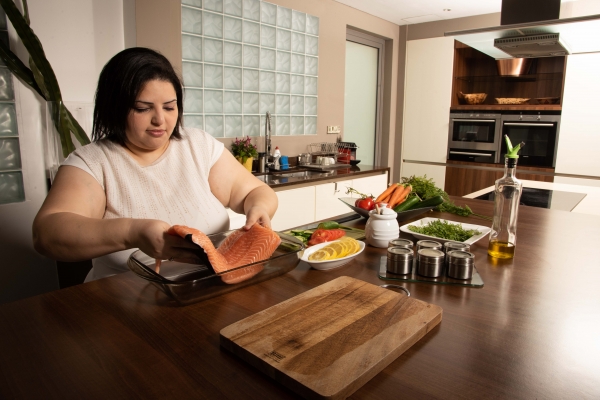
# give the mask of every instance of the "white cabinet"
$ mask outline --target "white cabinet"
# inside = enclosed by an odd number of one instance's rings
[[[405,98],[402,159],[445,163],[447,154],[449,114],[451,102],[451,98],[454,51],[454,39],[449,37],[427,39],[407,41]]]
[[[384,173],[379,175],[327,183],[301,188],[293,188],[276,192],[279,202],[277,211],[271,222],[273,231],[284,231],[298,226],[310,224],[316,221],[323,220],[351,212],[349,208],[337,198],[344,197],[357,197],[356,195],[352,196],[346,194],[347,187],[352,187],[363,193],[377,195],[387,187],[388,174]],[[246,220],[245,215],[236,213],[228,209],[228,213],[230,217],[230,229],[238,229],[244,225]]]
[[[348,180],[346,181],[340,181],[332,183],[322,184],[315,187],[316,202],[315,213],[315,221],[326,219],[331,217],[350,212],[352,211],[337,198],[344,197],[351,197],[345,193],[347,189],[353,185],[353,180]]]
[[[227,207],[227,211],[229,215],[230,221],[230,228],[231,230],[238,229],[245,225],[246,220],[246,216],[243,214],[239,214],[235,212],[228,208]]]
[[[598,94],[600,90],[600,81],[597,76],[600,69],[600,53],[570,55],[568,59],[564,87],[560,129],[557,150],[557,156],[555,172],[559,173],[589,176],[600,176],[600,158],[597,153],[600,148],[600,120],[597,115],[600,108],[600,98]],[[568,183],[575,183],[572,178],[555,177],[555,182]],[[579,178],[577,184],[583,184]]]
[[[311,223],[315,221],[315,187],[313,186],[276,192],[279,202],[278,209],[271,223],[273,230],[278,231],[286,230],[294,227]]]
[[[418,40],[412,40],[407,42],[404,119],[402,138],[402,160],[408,160],[402,163],[401,170],[401,176],[406,177],[413,175],[422,176],[426,174],[430,177],[430,171],[433,163],[445,163],[447,159],[449,116],[452,95],[452,83],[454,51],[454,40],[451,36]],[[445,167],[437,166],[434,180],[439,184],[438,179],[442,176],[442,188],[445,174]],[[419,161],[419,163],[413,163],[409,161]],[[407,167],[411,172],[406,172]]]
[[[384,191],[388,186],[388,173],[374,176],[353,179],[352,183],[352,187],[359,192],[368,195],[372,195],[376,197]],[[350,197],[358,198],[359,196],[355,194]]]

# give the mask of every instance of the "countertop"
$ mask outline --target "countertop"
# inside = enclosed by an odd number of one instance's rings
[[[521,180],[523,186],[531,188],[553,190],[576,193],[587,194],[570,212],[600,216],[600,186],[574,185],[572,184],[545,182],[526,180]],[[474,198],[494,190],[494,186],[491,186],[470,194],[463,197],[470,198]]]
[[[386,283],[377,277],[381,257],[386,255],[386,249],[368,247],[350,263],[331,271],[317,271],[302,262],[293,271],[276,278],[185,307],[173,306],[162,292],[130,272],[33,297],[0,306],[0,398],[182,398],[295,399],[295,394],[219,346],[219,332],[222,328],[340,276],[349,276],[379,285]],[[440,324],[352,395],[354,399],[428,398],[460,399],[499,398],[547,399],[600,398],[600,276],[597,248],[600,237],[600,217],[522,206],[519,213],[516,255],[512,260],[489,259],[486,252],[488,239],[484,238],[472,246],[476,267],[485,284],[482,289],[421,283],[405,283],[413,297],[443,307],[443,318]],[[453,197],[459,205],[467,204],[477,213],[492,215],[493,202]],[[430,211],[424,215],[489,226],[486,220]],[[344,224],[359,227],[364,226],[365,219],[357,219]]]
[[[337,168],[322,174],[319,176],[295,177],[282,177],[270,182],[266,182],[272,188],[282,188],[293,186],[303,185],[308,183],[312,184],[337,181],[356,177],[373,175],[379,173],[389,172],[390,168],[388,167],[365,165],[359,165],[355,166],[349,166],[346,168]],[[296,171],[303,171],[306,169],[301,166],[299,167],[295,167],[289,170],[282,170],[270,173],[270,176],[277,177],[283,174],[290,173]],[[267,174],[254,173],[259,179]]]

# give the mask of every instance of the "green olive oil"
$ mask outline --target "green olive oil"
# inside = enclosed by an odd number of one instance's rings
[[[502,241],[494,240],[490,242],[488,248],[488,254],[493,257],[498,258],[505,259],[514,258],[515,247],[513,244]]]

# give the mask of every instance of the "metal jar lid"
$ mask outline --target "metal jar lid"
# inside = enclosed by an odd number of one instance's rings
[[[456,265],[463,265],[468,266],[473,265],[474,261],[474,254],[467,251],[459,250],[454,250],[447,253],[448,257],[448,263]]]
[[[389,248],[388,249],[388,259],[399,260],[411,260],[413,257],[413,250],[405,247],[391,247]]]
[[[423,248],[418,251],[418,260],[420,263],[443,264],[445,254],[441,250],[430,248]]]
[[[444,247],[444,252],[448,253],[449,251],[458,250],[468,251],[470,249],[470,245],[463,243],[449,241],[445,243],[444,242],[443,249]]]
[[[421,240],[416,243],[417,247],[417,250],[428,248],[432,249],[441,250],[443,245],[439,242],[431,240]]]
[[[414,244],[411,240],[398,238],[399,239],[394,239],[389,241],[389,247],[403,247],[408,248],[408,247],[412,248]]]

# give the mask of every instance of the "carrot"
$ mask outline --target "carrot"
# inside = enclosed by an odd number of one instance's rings
[[[375,199],[375,202],[380,202],[387,198],[390,194],[391,195],[394,190],[399,186],[401,186],[397,183],[393,183],[395,184],[392,184],[382,193]]]
[[[405,185],[407,186],[402,186],[395,190],[390,199],[389,204],[390,208],[394,208],[405,200],[412,189],[412,185]]]

